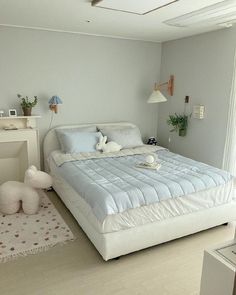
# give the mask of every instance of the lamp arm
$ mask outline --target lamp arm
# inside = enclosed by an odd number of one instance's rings
[[[173,96],[174,88],[174,75],[171,75],[169,81],[164,83],[159,84],[155,83],[155,91],[159,90],[161,87],[167,85],[168,87],[167,89],[169,94],[172,96]]]
[[[168,82],[164,82],[166,83],[162,83],[157,86],[159,87],[163,87],[161,86],[167,85],[170,83]]]
[[[169,85],[169,82],[164,82],[166,83],[162,83],[157,86],[159,88],[166,85]]]
[[[159,84],[155,83],[155,88],[154,86],[155,91],[159,90],[161,87],[168,84],[168,82],[163,83]]]

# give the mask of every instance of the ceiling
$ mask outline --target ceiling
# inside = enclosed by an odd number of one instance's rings
[[[29,28],[52,30],[112,37],[160,42],[176,39],[201,33],[221,29],[216,25],[207,25],[188,28],[184,28],[169,26],[163,22],[167,20],[222,1],[223,0],[180,0],[162,8],[151,12],[145,15],[134,14],[91,6],[91,0],[0,0],[0,26],[13,26]],[[145,0],[135,0],[144,2]]]

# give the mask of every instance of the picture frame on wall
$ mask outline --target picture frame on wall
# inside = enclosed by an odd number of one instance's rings
[[[16,109],[9,109],[8,114],[9,112],[9,117],[16,117],[17,116],[17,112]]]

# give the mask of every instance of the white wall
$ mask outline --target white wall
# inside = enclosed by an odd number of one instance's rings
[[[171,133],[171,140],[170,148],[174,151],[221,168],[226,129],[228,105],[231,81],[234,49],[236,45],[236,28],[196,36],[169,42],[163,44],[161,79],[159,79],[161,56],[161,45],[154,43],[50,32],[20,29],[0,28],[0,109],[17,108],[20,113],[19,102],[15,93],[27,94],[31,96],[38,95],[40,100],[35,112],[42,115],[39,125],[42,138],[49,125],[50,115],[48,108],[48,99],[55,94],[59,95],[63,100],[63,104],[55,118],[54,125],[91,122],[130,121],[136,123],[141,129],[144,136],[156,135],[156,123],[158,119],[158,133],[161,144],[168,146],[169,126],[165,123],[169,113],[183,112],[185,95],[190,95],[190,105],[202,103],[206,106],[206,118],[201,121],[191,119],[187,137],[183,138],[178,137],[175,133]],[[154,81],[166,81],[171,73],[175,75],[175,95],[166,103],[159,104],[159,114],[157,119],[157,105],[148,105],[146,100],[152,90]]]
[[[163,44],[162,51],[162,60],[161,73],[162,81],[167,81],[170,74],[175,74],[175,92],[173,97],[169,99],[167,103],[160,104],[158,118],[158,134],[161,144],[168,146],[168,137],[171,137],[170,149],[173,151],[206,163],[221,167],[222,163],[226,131],[230,90],[233,70],[233,58],[236,45],[236,28],[233,28],[205,34],[169,42]],[[190,95],[190,103],[187,109],[191,112],[191,107],[195,104],[203,104],[206,108],[206,116],[204,120],[191,119],[187,136],[182,138],[175,133],[169,133],[169,126],[165,123],[169,113],[182,113],[184,109],[184,96]]]
[[[28,96],[39,95],[39,105],[35,108],[34,112],[42,115],[39,125],[42,137],[48,128],[50,120],[50,112],[48,108],[48,99],[55,94],[59,95],[63,100],[63,104],[60,108],[59,113],[55,118],[54,125],[77,123],[123,121],[131,121],[139,126],[145,137],[156,133],[157,108],[147,104],[146,100],[152,91],[153,83],[159,79],[161,56],[161,44],[145,42],[70,34],[20,29],[0,28],[0,109],[16,108],[20,112],[19,102],[16,96],[17,92]]]

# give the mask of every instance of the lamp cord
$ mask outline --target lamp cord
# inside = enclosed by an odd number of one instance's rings
[[[171,143],[172,135],[169,127],[168,145],[168,149],[169,151],[171,147]],[[168,101],[169,105],[168,110],[169,108],[169,117],[170,115],[172,110],[171,109],[172,103],[172,99],[170,96],[170,99]]]
[[[48,129],[51,129],[52,123],[53,123],[54,113],[55,112],[51,111],[51,116],[50,123]]]

